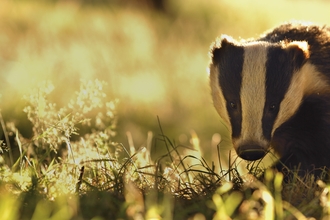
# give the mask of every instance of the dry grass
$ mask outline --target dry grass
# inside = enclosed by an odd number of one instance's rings
[[[165,135],[160,120],[159,123],[160,135],[154,138],[150,132],[146,147],[136,148],[130,134],[126,135],[130,144],[126,146],[113,141],[117,121],[116,102],[107,101],[103,90],[106,86],[104,82],[96,80],[81,82],[80,90],[66,106],[57,108],[55,103],[49,102],[48,98],[53,87],[48,83],[32,92],[27,98],[28,103],[25,111],[33,126],[33,138],[24,139],[12,123],[5,124],[6,134],[14,133],[15,137],[10,146],[2,146],[0,190],[4,192],[0,198],[1,209],[5,211],[5,219],[149,219],[307,219],[312,216],[318,219],[328,216],[328,185],[309,176],[302,180],[296,176],[288,183],[284,183],[282,173],[275,173],[269,169],[265,171],[255,165],[249,164],[250,174],[242,175],[237,164],[230,159],[228,169],[221,167],[218,171],[214,163],[210,164],[200,156],[198,139],[196,135],[192,137],[190,146],[176,144]],[[151,147],[165,149],[166,153],[154,160],[151,159]],[[12,157],[16,163],[11,165],[8,148],[12,149]],[[262,181],[256,178],[260,173],[264,177]],[[14,143],[19,146],[15,153]],[[85,134],[78,134],[81,129]]]

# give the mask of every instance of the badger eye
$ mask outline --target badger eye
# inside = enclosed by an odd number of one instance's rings
[[[269,107],[270,112],[271,111],[274,111],[276,109],[276,105],[275,104],[271,104]]]
[[[230,106],[232,109],[236,109],[237,107],[236,103],[234,102],[230,102]]]

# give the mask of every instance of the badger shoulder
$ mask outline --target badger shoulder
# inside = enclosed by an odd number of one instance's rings
[[[330,28],[324,25],[323,26],[310,23],[296,22],[292,23],[286,23],[268,31],[261,36],[258,40],[273,42],[279,42],[284,40],[289,41],[307,41],[310,45],[321,44],[319,45],[325,44],[329,42],[330,34]]]
[[[287,23],[279,26],[263,34],[257,41],[264,41],[273,43],[286,41],[287,42],[299,41],[303,42],[307,42],[310,56],[309,61],[321,72],[326,75],[330,78],[330,27],[323,25],[324,26],[308,23],[297,22],[293,23]]]

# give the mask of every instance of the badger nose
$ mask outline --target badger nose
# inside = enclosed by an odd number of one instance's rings
[[[247,160],[252,161],[260,159],[264,157],[266,152],[265,151],[262,147],[256,144],[244,144],[246,145],[241,145],[237,150],[237,155],[243,159]]]

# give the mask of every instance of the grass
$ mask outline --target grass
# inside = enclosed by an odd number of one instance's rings
[[[209,45],[220,34],[225,33],[237,38],[253,37],[279,23],[291,19],[300,19],[326,23],[328,19],[328,2],[295,2],[282,0],[264,5],[257,1],[250,1],[248,11],[242,1],[185,1],[168,1],[165,11],[159,12],[135,5],[116,3],[98,6],[85,5],[75,2],[3,1],[0,10],[0,82],[1,103],[0,170],[0,212],[3,219],[312,219],[327,219],[329,215],[329,184],[309,178],[302,179],[294,178],[290,183],[283,183],[281,175],[266,171],[263,181],[257,178],[264,172],[267,162],[246,164],[236,158],[230,150],[230,141],[213,108],[209,91],[206,71]],[[306,13],[306,11],[318,11],[318,13]]]
[[[81,81],[80,89],[66,106],[59,108],[48,100],[54,87],[48,82],[26,96],[27,104],[24,110],[33,126],[33,139],[27,139],[22,136],[12,123],[1,124],[7,137],[15,136],[7,145],[2,145],[0,191],[1,189],[0,206],[3,219],[170,219],[295,219],[327,218],[329,214],[329,185],[312,177],[301,179],[296,176],[288,183],[283,183],[283,174],[267,170],[260,170],[250,164],[250,174],[242,175],[238,170],[238,166],[229,159],[230,164],[229,169],[220,168],[220,172],[216,171],[214,163],[208,164],[198,152],[197,136],[190,146],[178,145],[166,136],[159,119],[160,134],[154,138],[150,134],[147,146],[136,149],[130,134],[127,135],[130,145],[126,146],[113,141],[117,120],[117,101],[108,101],[104,91],[107,83],[97,80],[92,81]],[[155,160],[151,160],[151,147],[166,149],[166,153]],[[261,173],[263,176],[262,180],[258,179]]]

